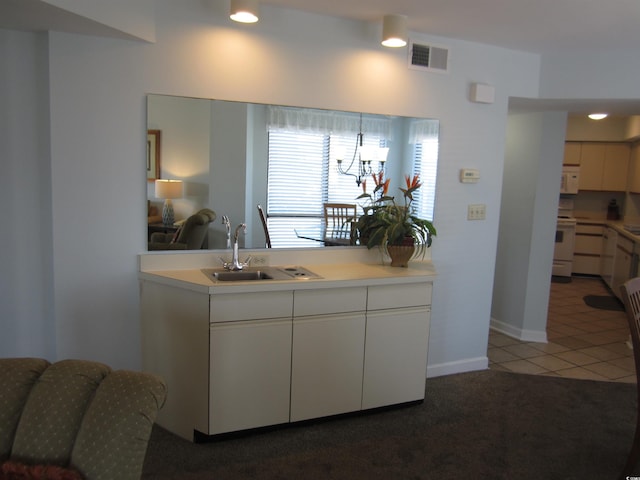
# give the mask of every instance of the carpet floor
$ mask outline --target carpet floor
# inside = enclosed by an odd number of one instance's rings
[[[487,370],[427,379],[425,403],[406,407],[294,426],[206,443],[192,444],[156,426],[152,432],[143,473],[144,479],[210,479],[233,480],[239,479],[370,480],[450,479],[587,480],[615,479],[625,462],[633,437],[636,415],[636,385],[520,374]]]

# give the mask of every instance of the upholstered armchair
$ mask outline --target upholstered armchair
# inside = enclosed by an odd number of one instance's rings
[[[207,235],[209,224],[216,219],[216,213],[209,209],[202,209],[188,218],[176,233],[168,233],[156,232],[152,233],[148,247],[149,250],[195,250],[203,248],[204,241]]]
[[[95,479],[131,480],[140,478],[148,442],[156,416],[166,397],[166,386],[163,380],[152,374],[123,370],[113,371],[105,364],[79,360],[65,360],[50,364],[47,360],[32,358],[0,359],[0,479],[26,478]]]

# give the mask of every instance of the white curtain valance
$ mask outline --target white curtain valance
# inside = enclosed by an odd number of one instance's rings
[[[340,135],[356,135],[361,132],[367,135],[377,136],[388,141],[393,139],[392,119],[388,117],[336,111],[274,106],[269,106],[268,121],[268,131],[283,131],[303,133],[331,134]]]
[[[434,119],[415,119],[410,122],[409,143],[413,144],[420,143],[430,140],[437,140],[439,133],[439,121]]]

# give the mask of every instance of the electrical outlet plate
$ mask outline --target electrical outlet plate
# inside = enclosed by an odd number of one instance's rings
[[[269,264],[269,255],[263,254],[254,254],[252,255],[251,256],[251,260],[250,265],[253,266],[268,266]]]
[[[469,204],[468,207],[468,211],[467,220],[484,220],[486,216],[486,204]]]

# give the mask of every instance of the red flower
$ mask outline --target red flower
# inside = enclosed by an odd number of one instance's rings
[[[407,188],[407,190],[414,189],[414,190],[420,187],[422,185],[419,181],[419,175],[417,174],[412,177],[414,178],[410,178],[409,175],[405,175],[405,180]]]
[[[391,179],[387,179],[383,184],[383,195],[386,195],[388,191],[390,180]]]

